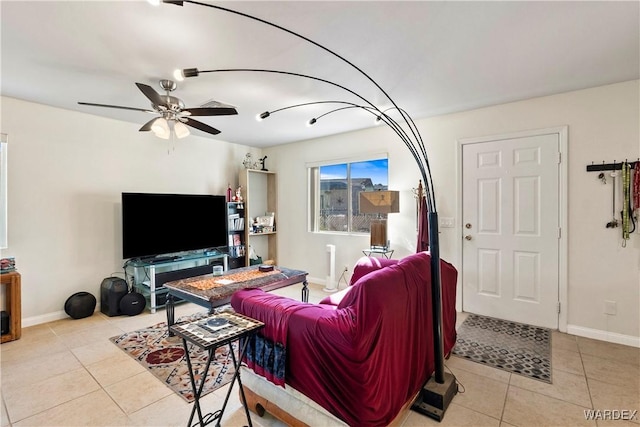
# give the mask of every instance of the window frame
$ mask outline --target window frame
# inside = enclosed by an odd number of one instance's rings
[[[335,159],[306,163],[307,173],[307,189],[308,193],[307,202],[307,232],[322,234],[355,235],[361,236],[369,234],[370,230],[364,231],[353,231],[353,196],[352,191],[347,191],[347,214],[348,218],[347,225],[347,231],[327,230],[319,230],[320,218],[321,204],[320,177],[320,167],[347,164],[347,187],[351,189],[351,164],[356,163],[381,160],[387,160],[387,187],[389,187],[389,167],[388,163],[389,159],[388,153],[384,152],[371,154],[346,158]]]

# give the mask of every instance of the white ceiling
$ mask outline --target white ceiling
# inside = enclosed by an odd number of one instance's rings
[[[640,78],[640,2],[616,2],[502,2],[354,1],[348,2],[274,1],[214,3],[256,16],[301,34],[337,52],[369,74],[414,119]],[[393,104],[369,81],[350,66],[317,47],[280,30],[240,16],[194,4],[153,6],[145,1],[2,1],[1,6],[1,95],[141,124],[153,117],[147,113],[77,105],[77,101],[146,108],[151,105],[133,83],[147,83],[160,92],[158,79],[171,77],[175,68],[223,69],[228,68],[266,68],[310,75],[335,82],[356,92],[383,110]],[[324,105],[285,110],[260,123],[255,120],[256,114],[294,104],[327,100],[363,103],[348,92],[319,81],[290,76],[241,72],[206,74],[180,82],[174,94],[193,108],[213,99],[237,106],[239,116],[198,118],[223,132],[212,138],[260,147],[302,140],[373,126],[373,116],[360,109],[340,111],[322,118],[314,127],[305,126],[306,121],[341,105]]]

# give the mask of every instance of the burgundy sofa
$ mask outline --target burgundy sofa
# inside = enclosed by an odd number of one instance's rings
[[[320,304],[304,303],[255,289],[241,290],[233,295],[231,304],[236,311],[264,322],[266,326],[262,331],[264,343],[252,343],[247,365],[270,381],[270,387],[293,389],[316,403],[334,417],[351,426],[388,426],[414,398],[435,369],[433,349],[433,331],[431,301],[430,258],[428,252],[420,252],[398,261],[364,257],[354,268],[351,287],[325,298]],[[443,307],[443,334],[445,355],[451,351],[455,343],[455,302],[457,271],[451,264],[441,261]],[[296,414],[283,421],[295,424]],[[277,402],[271,402],[275,408],[282,406]]]

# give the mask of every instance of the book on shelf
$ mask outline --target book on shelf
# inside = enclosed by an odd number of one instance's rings
[[[232,231],[240,231],[244,230],[244,218],[242,218],[235,216],[238,214],[231,214],[233,215],[229,215],[229,230]]]

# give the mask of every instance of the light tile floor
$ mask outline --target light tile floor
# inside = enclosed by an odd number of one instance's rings
[[[133,317],[108,317],[100,313],[81,320],[66,319],[23,329],[22,339],[0,345],[1,412],[1,426],[185,426],[191,407],[107,339],[111,337],[165,320],[164,309],[154,314],[146,313]],[[551,385],[454,357],[446,361],[446,367],[453,372],[466,391],[455,396],[441,424],[414,412],[409,412],[404,421],[403,426],[577,426],[581,425],[631,427],[640,425],[640,414],[630,421],[586,421],[584,410],[640,410],[640,349],[607,343],[554,332],[552,349],[553,381]],[[226,427],[247,425],[237,395],[233,389],[229,406],[222,423]],[[207,411],[221,407],[228,385],[202,398],[202,405]],[[252,413],[252,420],[255,426],[274,427],[283,425],[267,414],[262,418]],[[176,310],[178,316],[204,311],[201,307],[191,304],[180,304]],[[326,295],[318,285],[311,285],[310,301],[318,301]],[[300,297],[298,287],[290,287],[275,292],[296,298]],[[458,323],[462,322],[466,315],[460,313]],[[612,412],[612,418],[623,413]]]

